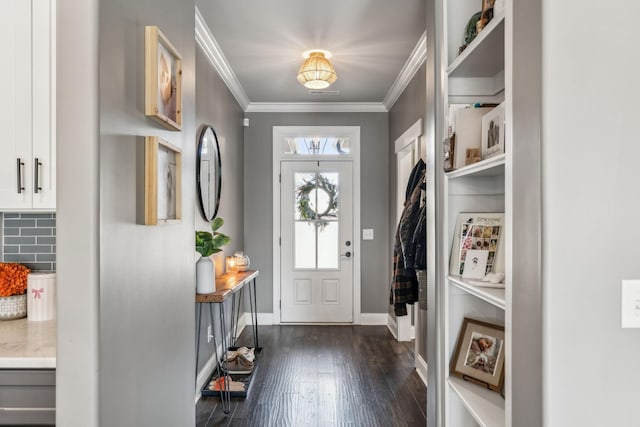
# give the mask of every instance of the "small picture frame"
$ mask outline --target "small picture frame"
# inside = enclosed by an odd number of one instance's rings
[[[450,374],[486,387],[499,393],[502,388],[504,379],[505,345],[504,336],[504,326],[497,325],[469,318],[464,318],[450,365]]]
[[[505,121],[504,104],[500,104],[492,110],[485,114],[482,118],[482,160],[487,159],[505,153]]]
[[[465,256],[462,276],[463,278],[478,279],[483,279],[485,276],[488,263],[489,254],[489,250],[468,249]]]
[[[150,117],[168,129],[180,131],[182,127],[182,94],[181,90],[182,76],[182,58],[170,42],[156,26],[145,26],[145,115]]]
[[[156,136],[146,136],[145,141],[145,155],[144,194],[145,198],[144,209],[144,225],[155,225],[165,223],[175,223],[181,221],[181,196],[182,154],[180,149]]]
[[[456,155],[455,146],[455,133],[449,137],[444,140],[443,145],[443,167],[445,172],[453,171],[455,168],[455,153]]]

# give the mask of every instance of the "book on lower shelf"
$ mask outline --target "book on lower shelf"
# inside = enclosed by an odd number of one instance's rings
[[[470,250],[472,255],[469,261],[479,262],[482,258],[485,274],[493,272],[504,272],[504,255],[501,249],[503,245],[504,213],[480,213],[471,212],[458,214],[452,242],[450,257],[449,274],[463,276],[465,271],[465,263]],[[486,251],[486,263],[483,257],[476,256],[478,251]],[[472,270],[467,267],[467,271]]]

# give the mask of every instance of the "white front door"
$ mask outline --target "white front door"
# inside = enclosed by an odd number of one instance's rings
[[[333,162],[327,161],[282,161],[281,169],[281,322],[353,322],[353,257],[352,166],[350,161]]]

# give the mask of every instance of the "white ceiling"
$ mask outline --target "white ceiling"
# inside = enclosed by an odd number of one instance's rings
[[[229,79],[235,77],[251,103],[366,102],[382,103],[425,30],[425,0],[327,0],[321,1],[299,0],[197,0],[197,6],[211,33],[221,50],[229,67]],[[340,90],[339,96],[313,95],[295,79],[303,59],[301,53],[313,47],[332,51],[331,59],[339,79],[328,90]]]

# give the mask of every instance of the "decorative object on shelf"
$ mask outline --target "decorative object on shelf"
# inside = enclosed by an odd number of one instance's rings
[[[248,269],[250,265],[250,258],[242,252],[238,251],[239,252],[235,252],[234,256],[236,264],[238,271],[242,272],[248,270]]]
[[[233,256],[226,256],[226,270],[225,270],[227,274],[234,274],[238,272],[238,267],[236,262],[236,258]]]
[[[182,94],[181,90],[182,74],[182,58],[170,42],[156,26],[145,26],[145,114],[161,124],[168,129],[181,131],[182,126]]]
[[[456,137],[454,133],[443,142],[443,158],[444,162],[443,163],[444,171],[447,172],[455,170],[455,141]]]
[[[493,7],[494,7],[495,0],[482,0],[482,7],[481,16],[477,24],[478,28],[478,33],[492,20],[494,15],[494,11]]]
[[[26,266],[16,263],[0,263],[0,320],[9,320],[21,318],[27,316],[27,301],[26,296],[28,275],[30,271]]]
[[[464,165],[467,166],[478,162],[482,160],[481,154],[481,150],[477,148],[467,148],[465,154],[465,161]]]
[[[181,150],[158,137],[149,136],[145,138],[145,158],[144,225],[156,225],[160,223],[181,222],[181,199],[182,155]]]
[[[300,68],[297,76],[297,80],[308,89],[324,89],[328,87],[337,80],[337,75],[330,61],[331,53],[325,50],[315,49],[302,53],[305,60]]]
[[[505,277],[505,273],[487,273],[481,281],[469,281],[470,284],[481,287],[493,288],[504,289],[505,287],[504,281]]]
[[[457,340],[455,350],[450,365],[450,374],[483,386],[491,390],[499,392],[502,388],[504,376],[505,345],[504,341],[505,335],[503,326],[493,324],[465,317]]]
[[[220,149],[216,132],[212,126],[204,126],[200,133],[197,151],[196,168],[196,176],[198,199],[201,214],[206,221],[212,221],[216,216],[219,208],[222,182]]]
[[[296,191],[296,207],[301,219],[306,220],[320,220],[318,224],[322,230],[328,223],[322,219],[333,219],[337,218],[338,197],[338,187],[324,174],[318,173],[309,179],[303,179],[302,184],[297,186]]]
[[[492,110],[485,114],[482,118],[482,159],[490,158],[505,153],[505,115],[504,104],[500,104]]]
[[[54,319],[56,314],[56,273],[52,272],[32,272],[28,274],[27,297],[27,309],[29,321],[45,321]]]
[[[452,247],[450,259],[449,273],[453,275],[463,275],[465,268],[465,263],[468,250],[480,250],[487,251],[487,259],[485,271],[483,275],[490,272],[504,272],[504,256],[500,250],[502,245],[504,221],[504,213],[462,213],[458,215],[452,243]]]
[[[210,256],[215,253],[221,252],[221,247],[230,243],[230,237],[217,231],[224,223],[224,219],[217,217],[211,223],[212,232],[204,231],[195,231],[195,246],[196,250],[201,256],[196,265],[196,292],[199,294],[207,294],[215,291],[215,274],[214,263]]]
[[[478,107],[471,105],[457,105],[450,108],[450,124],[456,136],[455,141],[455,150],[456,154],[453,165],[455,169],[460,169],[466,165],[466,161],[467,149],[478,149],[478,156],[473,151],[474,157],[481,157],[482,139],[482,117],[492,109],[484,106]]]
[[[464,43],[460,46],[458,50],[458,54],[461,54],[466,48],[475,38],[477,35],[478,30],[477,29],[477,25],[482,15],[482,10],[472,15],[465,27],[464,38]]]

